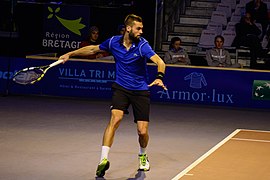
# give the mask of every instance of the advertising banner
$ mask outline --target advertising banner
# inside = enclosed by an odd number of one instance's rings
[[[269,94],[270,92],[270,72],[262,72],[246,71],[219,69],[197,68],[167,67],[164,82],[168,86],[168,91],[160,90],[162,89],[153,88],[151,92],[153,100],[161,102],[171,102],[185,104],[200,104],[237,107],[256,108],[270,108]]]
[[[7,83],[7,81],[9,77],[11,74],[8,67],[8,63],[9,59],[8,58],[10,57],[2,57],[4,58],[0,58],[1,61],[0,66],[0,94],[6,94],[7,86],[8,81]]]
[[[192,67],[185,67],[167,66],[164,82],[168,89],[167,92],[160,87],[155,86],[150,88],[151,100],[157,102],[161,102],[187,104],[202,104],[212,106],[239,107],[240,108],[259,108],[270,109],[270,72],[264,71],[257,71],[224,69],[220,69]],[[77,97],[103,99],[110,99],[112,94],[111,90],[111,86],[115,78],[115,64],[112,62],[86,62],[71,60],[66,63],[52,68],[48,71],[42,80],[32,85],[20,85],[13,82],[9,82],[9,92],[15,94],[35,94],[56,96]],[[25,67],[44,65],[52,63],[52,60],[19,59],[13,59],[11,64],[10,71],[14,72]],[[157,66],[153,65],[148,65],[149,80],[149,84],[154,80],[157,72]],[[5,79],[1,77],[0,81],[1,87],[5,87]],[[3,62],[0,57],[0,70],[3,75]]]
[[[111,85],[115,78],[114,63],[89,62],[72,61],[68,61],[67,63],[59,65],[48,70],[48,71],[42,79],[42,80],[30,85],[25,85],[17,84],[13,82],[10,83],[10,93],[17,94],[34,94],[47,95],[58,96],[75,97],[98,98],[106,99],[111,97]],[[27,67],[40,66],[48,65],[52,63],[52,60],[41,60],[25,59],[20,62],[24,62],[23,64],[19,63],[19,59],[13,59],[12,68],[14,72]]]
[[[71,50],[78,49],[81,41],[87,36],[89,32],[90,12],[90,7],[86,6],[59,5],[53,4],[44,4],[43,11],[44,11],[43,16],[43,26],[42,43],[42,47],[48,52],[66,52]]]

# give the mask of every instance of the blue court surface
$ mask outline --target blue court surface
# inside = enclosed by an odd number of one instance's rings
[[[218,160],[218,164],[224,164],[219,170],[225,170],[225,160],[230,160],[230,175],[234,175],[234,180],[243,175],[253,177],[257,172],[261,172],[259,180],[263,180],[265,175],[269,176],[269,153],[265,155],[264,147],[269,151],[269,137],[260,131],[268,132],[270,125],[270,111],[258,110],[187,105],[176,105],[160,103],[151,103],[151,116],[149,131],[150,139],[147,151],[152,169],[148,172],[137,172],[138,166],[138,151],[139,151],[136,126],[133,122],[132,109],[129,115],[125,116],[118,129],[109,156],[111,166],[103,178],[95,178],[95,172],[100,156],[101,145],[103,132],[110,118],[110,101],[106,101],[72,98],[62,98],[43,96],[19,96],[11,95],[0,97],[0,179],[7,180],[94,180],[98,179],[115,180],[163,180],[180,179],[181,172],[185,172],[183,178],[195,178],[200,175],[205,175],[209,173],[203,173],[196,169],[203,165]],[[239,170],[237,175],[235,170],[239,163],[246,167],[251,166],[259,169],[246,172]],[[212,172],[211,177],[220,172],[211,168],[202,172]],[[245,153],[256,155],[246,158]],[[224,138],[226,142],[219,146],[219,142],[224,142]],[[251,130],[258,130],[259,133],[255,133]],[[225,155],[219,155],[223,150]],[[194,165],[199,159],[200,163]],[[240,154],[237,147],[241,148]],[[267,172],[262,168],[268,168]],[[262,150],[257,152],[257,148]]]

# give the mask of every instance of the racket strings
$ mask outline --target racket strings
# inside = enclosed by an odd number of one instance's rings
[[[19,84],[24,84],[22,85],[30,84],[34,84],[36,82],[41,80],[44,76],[48,69],[59,64],[63,62],[63,60],[59,60],[49,65],[36,67],[31,67],[23,69],[17,72],[13,77],[13,81]]]
[[[20,84],[31,84],[35,82],[40,80],[44,75],[44,71],[42,69],[36,68],[28,68],[30,69],[25,69],[16,73],[13,79],[16,82]]]

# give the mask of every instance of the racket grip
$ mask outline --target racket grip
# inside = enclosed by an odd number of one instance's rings
[[[57,61],[56,61],[48,66],[52,67],[55,66],[59,64],[63,63],[64,60],[59,60]]]

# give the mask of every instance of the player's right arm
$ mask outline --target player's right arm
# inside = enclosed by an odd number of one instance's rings
[[[100,51],[101,51],[99,47],[99,45],[88,45],[90,46],[86,46],[73,51],[71,51],[59,57],[59,60],[63,60],[65,63],[70,57],[75,56],[86,56],[90,55],[95,54]]]

